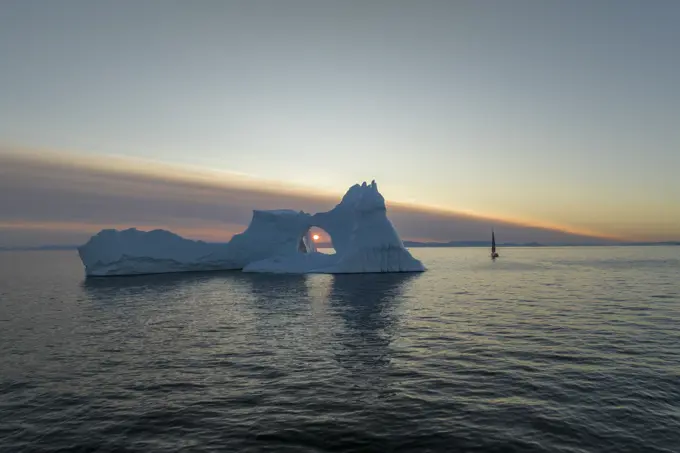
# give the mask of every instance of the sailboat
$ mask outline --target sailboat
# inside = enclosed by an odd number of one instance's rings
[[[491,252],[491,256],[492,260],[494,260],[499,257],[499,255],[496,251],[495,235],[493,229],[492,232],[492,239]]]

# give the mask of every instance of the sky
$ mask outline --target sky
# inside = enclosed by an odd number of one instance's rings
[[[244,229],[252,207],[329,209],[351,184],[375,178],[393,210],[389,212],[403,237],[411,239],[458,240],[486,239],[491,225],[504,225],[499,233],[518,241],[563,240],[566,232],[639,240],[680,240],[680,56],[680,3],[673,1],[455,1],[451,0],[239,1],[120,0],[115,2],[7,0],[0,3],[0,245],[80,241],[105,225],[164,227],[196,237],[218,239]],[[199,177],[207,200],[188,199],[183,192]]]

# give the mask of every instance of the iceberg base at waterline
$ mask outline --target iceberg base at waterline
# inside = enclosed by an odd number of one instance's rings
[[[426,270],[425,266],[408,252],[388,217],[384,199],[373,182],[353,185],[332,211],[311,215],[302,211],[286,210],[254,210],[251,222],[245,231],[234,236],[230,242],[223,244],[211,244],[201,241],[192,241],[165,230],[141,231],[133,228],[121,231],[110,229],[100,231],[78,250],[87,276],[111,276],[196,271],[241,270],[249,272],[292,273],[344,273],[421,272]],[[322,228],[329,233],[336,254],[325,254],[317,252],[310,234],[311,227]]]
[[[243,272],[292,273],[312,273],[335,274],[413,272],[421,272],[426,270],[420,261],[412,257],[408,251],[394,248],[376,249],[366,250],[350,255],[326,254],[317,252],[269,258],[252,263],[243,268]]]

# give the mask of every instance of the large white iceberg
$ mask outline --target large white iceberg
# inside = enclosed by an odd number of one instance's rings
[[[420,272],[425,270],[424,265],[406,250],[394,227],[387,217],[385,201],[374,182],[353,185],[335,208],[330,211],[311,215],[302,211],[286,210],[254,211],[251,222],[244,232],[236,235],[227,244],[214,244],[189,240],[164,230],[145,232],[134,229],[123,230],[102,230],[78,250],[88,276],[106,276],[195,271],[241,269],[246,272],[301,273],[361,273],[384,272]],[[329,234],[335,250],[334,255],[317,252],[309,231],[313,227],[322,228]]]

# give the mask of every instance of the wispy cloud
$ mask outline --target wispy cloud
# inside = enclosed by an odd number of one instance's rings
[[[188,237],[217,241],[226,240],[247,226],[253,209],[291,208],[314,212],[331,209],[343,194],[321,193],[311,187],[291,186],[278,182],[262,180],[245,175],[172,165],[123,157],[96,157],[71,153],[0,149],[0,245],[27,245],[71,241],[82,242],[102,228],[122,228],[135,226],[143,229],[166,228]],[[487,240],[492,224],[504,241],[582,241],[584,236],[548,228],[541,228],[388,201],[390,217],[404,238],[432,240]]]

